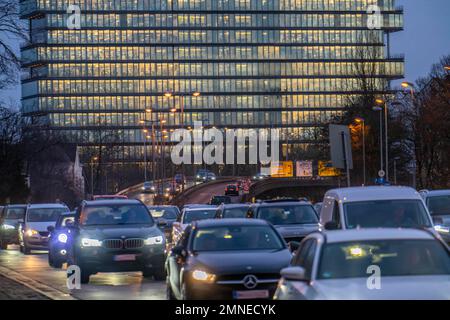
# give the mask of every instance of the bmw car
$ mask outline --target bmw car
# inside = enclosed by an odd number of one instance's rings
[[[251,219],[215,219],[194,222],[186,228],[178,244],[171,250],[166,261],[167,279],[167,298],[172,299],[190,300],[207,299],[267,299],[272,297],[280,277],[279,273],[281,269],[289,265],[292,255],[283,239],[273,226],[263,220]]]
[[[142,271],[144,277],[153,277],[157,280],[165,279],[164,263],[165,259],[165,239],[164,235],[151,215],[145,204],[138,200],[111,200],[107,201],[84,201],[77,211],[74,223],[70,229],[73,239],[68,249],[68,264],[80,266],[81,272],[81,283],[89,283],[90,276],[100,272],[115,272]]]

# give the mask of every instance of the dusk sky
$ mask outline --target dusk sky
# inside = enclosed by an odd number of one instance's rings
[[[450,9],[450,0],[397,0],[397,5],[404,5],[405,15],[405,30],[394,34],[391,41],[392,45],[392,53],[404,53],[406,56],[406,71],[405,78],[409,81],[415,81],[419,76],[424,76],[429,72],[431,65],[439,60],[443,55],[450,54],[450,21],[449,17]],[[20,87],[8,91],[0,92],[0,98],[3,100],[13,99],[18,101],[20,94]]]

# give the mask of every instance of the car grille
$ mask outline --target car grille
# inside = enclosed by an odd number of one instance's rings
[[[140,248],[144,246],[144,240],[142,239],[126,239],[124,245],[126,249],[131,249]]]
[[[251,274],[255,276],[260,280],[272,280],[281,278],[279,273],[250,273],[252,272],[248,273]],[[220,276],[217,279],[217,281],[242,281],[243,279],[247,274],[236,274],[232,275],[228,275]]]
[[[50,232],[44,231],[43,232],[39,232],[40,236],[44,237],[48,237],[49,233]]]
[[[121,249],[123,246],[123,241],[119,239],[106,239],[104,240],[103,241],[103,245],[105,248],[112,249]]]

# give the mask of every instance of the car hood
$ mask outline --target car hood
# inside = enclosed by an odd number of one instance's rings
[[[282,237],[286,238],[293,237],[303,237],[313,232],[318,230],[319,226],[318,224],[297,224],[295,225],[275,225],[275,227]]]
[[[10,225],[15,227],[17,228],[20,222],[20,220],[16,219],[5,219],[3,223],[4,224]]]
[[[375,289],[371,290],[367,288],[367,284],[368,278],[336,279],[330,280],[319,280],[314,282],[314,286],[317,294],[313,299],[324,300],[322,299],[331,300],[415,300],[419,299],[436,300],[450,300],[450,275],[438,275],[436,276],[409,276],[387,277],[381,277],[381,289]]]
[[[127,238],[141,238],[145,239],[149,237],[162,235],[161,231],[157,227],[153,226],[125,226],[122,225],[118,226],[101,226],[83,227],[80,231],[80,235],[85,237],[89,237],[100,240],[108,239]]]
[[[41,232],[45,232],[49,231],[46,229],[50,226],[54,226],[56,225],[56,221],[49,221],[47,222],[26,222],[26,229],[30,229],[35,230]]]
[[[195,267],[205,268],[211,272],[219,275],[230,274],[239,274],[247,272],[260,273],[278,273],[283,268],[289,265],[292,255],[288,249],[281,250],[266,250],[254,251],[206,252],[202,252],[195,255],[194,261]]]

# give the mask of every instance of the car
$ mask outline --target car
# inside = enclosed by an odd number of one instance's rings
[[[217,206],[224,203],[226,204],[230,204],[232,201],[230,197],[229,196],[225,196],[217,195],[216,196],[212,196],[210,201],[209,204]]]
[[[155,193],[157,191],[156,188],[155,184],[151,181],[147,181],[143,183],[142,190],[143,193]]]
[[[217,208],[217,206],[216,205],[204,204],[185,204],[182,208],[182,210],[187,209],[195,209],[195,208],[199,209],[206,208]]]
[[[54,227],[60,215],[71,211],[69,209],[66,205],[57,203],[50,203],[46,204],[31,204],[27,206],[23,222],[19,223],[18,232],[20,251],[25,254],[30,254],[32,250],[48,250],[49,233],[48,229],[49,225]]]
[[[167,298],[184,300],[213,299],[255,299],[260,298],[267,299],[272,297],[280,277],[280,270],[289,265],[292,255],[284,241],[274,227],[265,221],[253,219],[217,219],[196,221],[187,227],[178,243],[169,253],[166,261],[167,279]]]
[[[319,221],[318,216],[310,202],[294,199],[278,199],[276,200],[266,200],[252,205],[248,210],[247,217],[250,218],[263,219],[273,224],[277,230],[283,237],[286,241],[294,246],[310,233],[318,230],[319,226]]]
[[[173,223],[172,234],[172,244],[176,244],[187,226],[194,221],[208,219],[213,219],[215,216],[217,208],[216,206],[201,206],[197,207],[183,208],[181,215],[177,221]]]
[[[278,300],[345,300],[349,299],[364,300],[417,300],[424,299],[439,300],[448,300],[450,292],[450,251],[448,246],[432,232],[426,230],[410,229],[379,228],[370,229],[337,230],[311,234],[303,240],[289,267],[281,271],[282,278],[279,283],[274,298]]]
[[[18,229],[20,222],[23,222],[27,205],[22,204],[18,205],[8,205],[3,208],[0,212],[0,250],[6,250],[9,244],[19,244]]]
[[[195,175],[195,177],[196,181],[200,181],[201,182],[205,180],[207,175],[212,172],[208,171],[210,170],[204,169],[199,169]]]
[[[357,187],[334,189],[327,192],[324,197],[323,204],[320,214],[320,222],[321,228],[329,230],[338,229],[373,228],[393,227],[394,228],[428,228],[432,229],[433,225],[431,217],[420,194],[415,190],[408,187],[372,186],[370,187]]]
[[[172,206],[166,205],[168,206],[149,206],[148,208],[152,216],[157,222],[161,227],[165,234],[167,242],[171,242],[171,235],[172,231],[173,223],[176,222],[180,215],[180,211],[177,206]]]
[[[215,181],[217,178],[215,174],[211,172],[208,173],[202,178],[204,183],[205,182]]]
[[[239,196],[239,189],[237,185],[234,184],[230,184],[226,186],[225,190],[225,194],[226,196],[230,195],[235,196]]]
[[[123,199],[128,199],[128,197],[124,195],[94,195],[93,198],[93,200],[106,200]]]
[[[421,192],[421,194],[430,213],[432,218],[435,225],[435,230],[439,232],[439,233],[448,244],[450,244],[450,189],[445,190],[437,190]]]
[[[62,268],[62,265],[67,262],[67,249],[71,242],[72,238],[70,226],[72,226],[75,218],[75,212],[70,212],[68,213],[64,213],[60,215],[54,227],[49,225],[48,229],[49,233],[48,250],[49,248],[48,257],[48,262],[49,266],[58,269]]]
[[[215,217],[217,219],[241,218],[246,218],[247,216],[247,212],[250,206],[250,204],[221,204],[217,209]]]
[[[90,276],[100,272],[121,272],[142,271],[143,277],[153,277],[157,280],[165,279],[164,263],[165,259],[165,238],[163,233],[159,228],[145,204],[138,200],[83,201],[76,213],[74,223],[71,229],[73,240],[68,249],[68,266],[76,265],[81,269],[80,281],[85,284],[90,282]]]
[[[259,173],[252,177],[252,180],[257,181],[265,180],[266,179],[270,178],[270,175],[268,174],[263,173]]]
[[[184,174],[178,173],[176,175],[175,173],[174,180],[176,184],[185,184],[186,182],[186,178]]]

